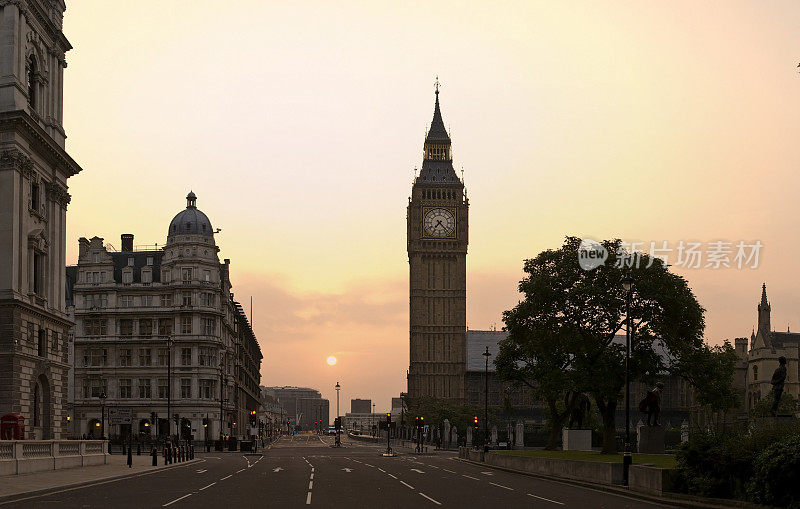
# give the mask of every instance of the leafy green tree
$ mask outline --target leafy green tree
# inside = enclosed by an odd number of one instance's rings
[[[770,411],[772,407],[774,399],[773,391],[771,389],[770,392],[764,397],[751,409],[750,414],[753,417],[770,417],[771,415]],[[797,399],[787,392],[784,392],[781,397],[778,408],[778,414],[795,414],[798,410],[798,406]]]
[[[607,262],[592,270],[585,270],[579,265],[578,250],[582,239],[568,236],[560,249],[545,251],[524,263],[525,278],[519,283],[519,291],[525,296],[521,302],[503,315],[508,338],[502,342],[496,365],[500,376],[527,384],[545,401],[558,422],[554,434],[558,432],[571,409],[569,399],[562,413],[557,406],[567,391],[591,393],[603,420],[603,453],[616,453],[615,411],[623,393],[625,378],[625,345],[615,340],[616,335],[625,333],[627,295],[622,283],[627,274],[631,276],[635,285],[630,311],[632,339],[630,369],[631,380],[651,381],[669,370],[679,373],[697,373],[696,359],[701,356],[698,352],[707,348],[703,341],[704,313],[684,278],[669,272],[661,259],[652,259],[646,254],[626,256],[618,239],[601,242],[608,254]]]

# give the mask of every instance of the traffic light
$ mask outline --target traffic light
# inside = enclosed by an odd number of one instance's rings
[[[249,414],[250,416],[250,424],[251,426],[255,426],[256,425],[256,421],[257,411],[255,410],[251,410]]]
[[[203,418],[203,427],[206,428],[208,427],[208,418]]]
[[[387,422],[391,422],[391,413],[386,413]]]
[[[334,421],[334,425],[337,432],[338,431],[341,429],[341,417],[336,417]]]
[[[476,429],[478,429],[479,425],[478,424],[478,416],[474,416],[473,421],[473,427]]]

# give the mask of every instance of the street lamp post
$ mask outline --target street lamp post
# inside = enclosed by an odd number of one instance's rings
[[[223,425],[224,421],[223,414],[223,404],[224,374],[224,367],[225,365],[224,358],[221,358],[219,365],[220,371],[220,414],[219,427],[220,439],[221,443],[223,439]]]
[[[372,413],[370,417],[371,428],[371,432],[373,437],[377,435],[375,428],[374,420],[375,410],[375,406],[376,406],[373,402],[372,407]]]
[[[489,439],[488,430],[488,366],[489,358],[491,355],[487,345],[485,352],[482,354],[485,358],[485,412],[484,423],[485,431],[484,436],[485,440],[484,445],[484,450],[488,450]]]
[[[401,437],[401,441],[405,439],[404,413],[404,404],[405,406],[404,399],[406,393],[402,392],[400,393],[401,405],[401,429],[400,433]]]
[[[336,431],[336,445],[339,446],[341,445],[340,437],[341,427],[339,400],[340,385],[338,381],[337,382],[335,388],[337,396],[337,417],[339,424]]]
[[[106,394],[104,390],[99,396],[101,404],[101,439],[105,440],[105,406]]]
[[[625,438],[623,460],[623,480],[625,485],[628,486],[629,473],[629,469],[632,462],[632,458],[630,448],[630,366],[631,332],[631,318],[630,314],[631,300],[633,289],[633,279],[628,273],[622,281],[623,288],[626,293],[626,345],[625,368]]]

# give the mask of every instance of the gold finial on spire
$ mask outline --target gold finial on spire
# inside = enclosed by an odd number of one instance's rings
[[[435,84],[435,92],[438,96],[440,84],[438,77],[438,75],[436,75]]]

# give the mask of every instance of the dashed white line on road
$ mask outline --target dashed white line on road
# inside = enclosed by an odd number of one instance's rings
[[[192,493],[188,493],[190,494],[185,495],[174,500],[163,505],[162,506],[162,507],[166,507],[179,501],[188,497],[192,495]]]
[[[436,468],[436,469],[440,468],[440,467],[430,464],[426,465],[432,468]]]
[[[390,473],[386,474],[388,475],[394,479],[397,479],[397,477]]]
[[[490,484],[508,490],[513,491],[514,489],[503,485],[492,482],[488,483]]]
[[[306,505],[310,505],[311,503],[312,492],[309,491],[307,495],[306,504]]]
[[[420,492],[419,494],[425,498],[438,505],[442,505],[441,503],[434,499]]]
[[[364,462],[365,466],[372,467],[374,468],[374,466],[370,464],[365,463]]]
[[[483,471],[480,473],[488,476],[490,476],[494,475],[493,472],[487,471]]]
[[[480,479],[464,474],[462,474],[462,476],[478,481],[480,481]]]
[[[311,490],[313,489],[313,480],[311,480],[310,482],[309,480],[309,485],[308,489]]]
[[[197,470],[197,472],[198,474],[203,473],[207,471],[208,470],[204,469],[202,470]]]
[[[527,495],[532,497],[546,501],[560,505],[564,505],[564,503],[562,502],[557,501],[538,496],[528,493],[527,494]]]
[[[378,466],[378,470],[383,473],[387,472],[386,471],[379,467]]]
[[[204,487],[199,489],[198,491],[202,491],[216,484],[216,482],[212,482],[212,483]]]
[[[415,489],[414,487],[408,484],[403,481],[400,481],[400,483],[404,485],[413,490],[414,489]]]
[[[243,468],[239,470],[235,473],[239,473],[244,471],[246,469],[244,468]]]
[[[450,470],[446,469],[442,469],[445,471],[453,474],[457,474],[457,472]]]
[[[231,474],[227,476],[220,479],[220,481],[223,480],[225,480],[231,477],[232,477],[233,474]]]
[[[310,479],[313,480],[314,476],[314,473],[311,473],[310,475]]]

